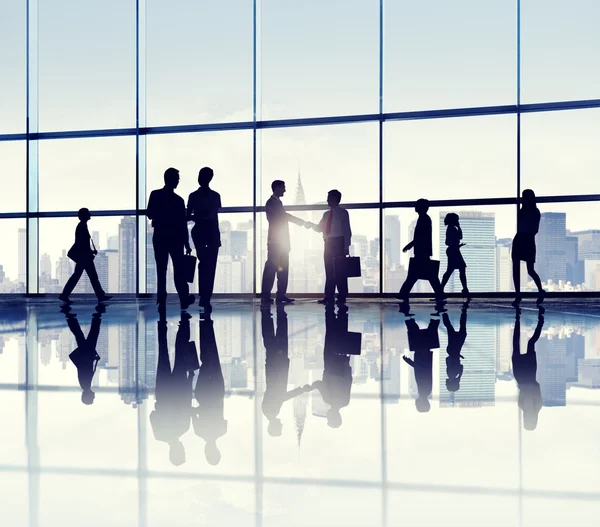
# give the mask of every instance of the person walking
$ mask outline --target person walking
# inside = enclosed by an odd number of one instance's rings
[[[467,285],[466,268],[466,264],[460,250],[465,244],[461,242],[463,235],[459,220],[459,216],[455,213],[450,213],[445,216],[444,224],[447,226],[445,242],[447,246],[446,252],[447,256],[447,269],[442,278],[441,286],[442,292],[447,283],[455,270],[458,270],[462,287],[462,293],[469,297],[471,296]]]

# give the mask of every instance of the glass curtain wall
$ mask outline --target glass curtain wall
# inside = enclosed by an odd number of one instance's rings
[[[186,200],[203,165],[215,169],[214,188],[222,194],[222,227],[227,241],[220,250],[219,292],[258,293],[266,248],[267,223],[263,207],[275,178],[287,181],[284,204],[300,218],[317,222],[325,209],[327,190],[338,188],[350,213],[353,234],[351,253],[362,257],[363,276],[351,284],[352,293],[396,292],[409,262],[401,250],[412,234],[414,200],[424,196],[432,201],[434,254],[444,260],[443,216],[452,210],[462,217],[469,278],[473,291],[511,291],[510,246],[515,230],[517,196],[527,187],[538,193],[542,218],[538,240],[539,271],[549,291],[594,291],[600,289],[600,224],[595,213],[600,105],[600,38],[593,24],[600,12],[594,0],[481,2],[474,0],[417,2],[382,0],[316,1],[274,0],[107,0],[100,3],[71,0],[24,0],[8,4],[0,21],[0,177],[0,229],[7,241],[0,249],[0,293],[55,293],[69,273],[63,253],[71,244],[80,206],[92,209],[90,231],[96,233],[103,259],[105,287],[111,292],[146,293],[154,290],[150,228],[144,216],[148,193],[162,185],[162,172],[172,165],[181,171],[180,193]],[[324,281],[321,235],[292,225],[290,293],[319,293]]]

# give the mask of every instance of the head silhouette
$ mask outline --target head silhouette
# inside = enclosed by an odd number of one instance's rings
[[[342,423],[342,418],[340,413],[338,409],[331,408],[327,413],[327,423],[329,427],[334,428],[339,428]]]
[[[340,204],[342,195],[341,192],[336,189],[334,189],[329,191],[328,195],[327,200],[328,205],[332,207]]]
[[[415,401],[416,406],[417,410],[421,413],[425,413],[429,411],[431,406],[429,401],[427,397],[425,397],[419,396]]]
[[[285,194],[286,190],[285,186],[285,182],[281,180],[276,180],[272,182],[271,187],[274,196],[281,197]]]
[[[80,208],[78,212],[78,216],[79,220],[83,221],[87,221],[92,217],[88,208]]]
[[[205,457],[207,461],[210,465],[214,466],[218,465],[221,459],[221,454],[215,442],[214,441],[206,444],[205,447]]]
[[[534,191],[530,189],[525,189],[522,193],[522,206],[525,207],[535,207],[536,205],[536,197]]]
[[[536,429],[538,421],[538,413],[533,409],[527,410],[529,411],[523,410],[523,421],[525,430],[532,431]]]
[[[164,175],[164,179],[165,187],[173,190],[176,189],[179,183],[180,179],[179,171],[177,169],[170,167],[165,171]]]
[[[95,393],[90,389],[86,390],[85,389],[82,393],[81,399],[84,405],[89,405],[93,404],[95,397]]]
[[[445,217],[444,224],[447,225],[457,226],[459,223],[459,218],[457,214],[455,213],[448,213]]]
[[[271,437],[278,437],[282,435],[282,428],[283,426],[281,420],[277,418],[273,418],[269,423],[268,428],[268,432]]]
[[[460,386],[460,381],[457,377],[452,379],[446,379],[446,387],[449,392],[455,392],[459,390]]]
[[[171,462],[175,466],[179,466],[186,462],[186,458],[184,445],[179,441],[175,442],[170,444],[169,458]]]
[[[199,172],[198,178],[198,182],[201,187],[208,187],[210,183],[213,178],[214,174],[213,170],[209,167],[203,167]]]
[[[429,201],[426,199],[422,198],[416,201],[415,211],[419,214],[426,214],[429,209]]]

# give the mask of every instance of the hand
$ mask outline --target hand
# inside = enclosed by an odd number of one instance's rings
[[[186,255],[190,255],[192,251],[191,247],[187,246],[189,247],[186,247]]]
[[[345,256],[349,256],[349,247],[346,247],[344,252]]]
[[[405,253],[409,250],[408,246],[405,246],[402,250],[403,253]]]
[[[92,249],[92,253],[95,257],[98,253],[98,251],[94,249],[93,251]]]
[[[311,229],[309,228],[313,227],[313,224],[312,223],[308,221],[304,221],[304,222],[303,226],[307,229]]]
[[[462,247],[466,245],[466,243],[460,243],[459,247]]]

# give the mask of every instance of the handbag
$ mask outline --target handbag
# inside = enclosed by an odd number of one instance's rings
[[[347,278],[354,277],[361,277],[361,268],[360,257],[338,257],[334,259],[335,272],[336,274]]]
[[[440,262],[438,260],[426,259],[419,259],[412,256],[409,261],[409,268],[408,273],[416,275],[418,279],[429,280],[433,277],[437,277],[439,273]]]
[[[195,256],[189,255],[184,255],[182,263],[183,271],[185,278],[188,283],[194,283],[195,274],[197,259]]]
[[[71,247],[67,253],[67,257],[69,258],[76,263],[77,263],[81,256],[78,252],[76,245],[77,244],[73,244],[73,246]],[[89,255],[93,261],[94,257],[95,259],[95,254],[97,250],[94,243],[90,235],[90,241],[92,245],[93,249],[93,252]]]

